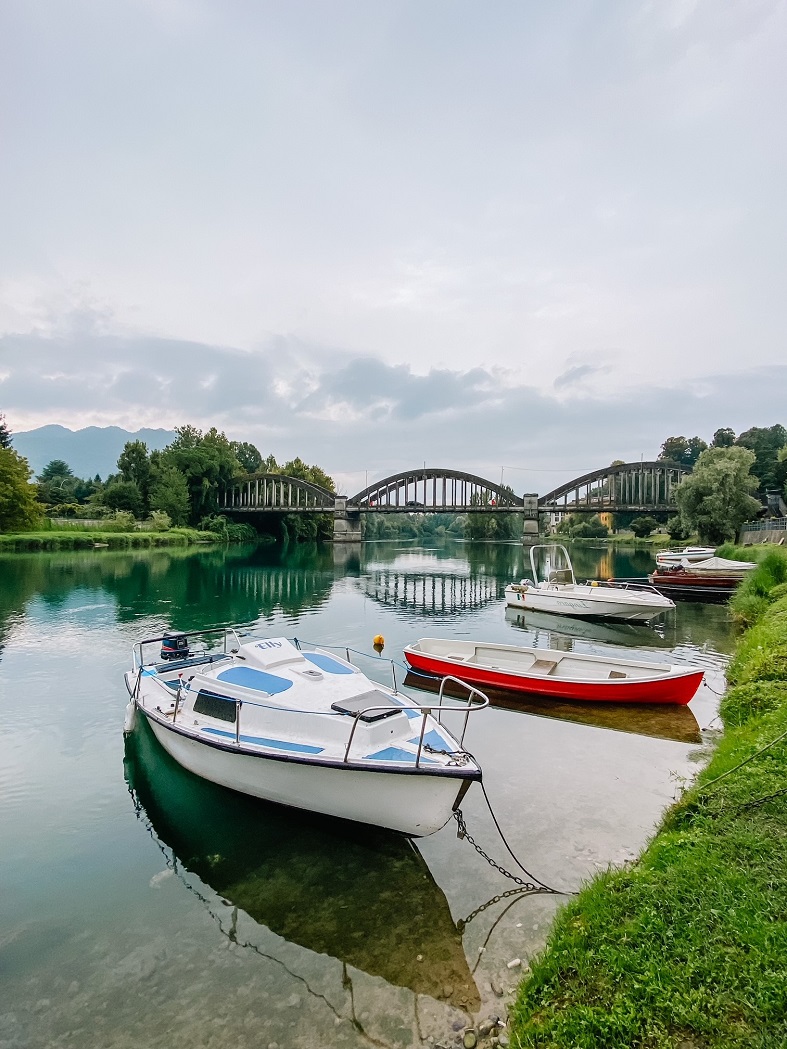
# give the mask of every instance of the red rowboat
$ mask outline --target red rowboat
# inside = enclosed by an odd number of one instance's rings
[[[703,681],[704,671],[695,667],[539,648],[526,648],[502,644],[425,638],[405,647],[404,654],[408,665],[416,671],[439,676],[450,675],[474,684],[556,698],[600,702],[687,704],[695,694]]]

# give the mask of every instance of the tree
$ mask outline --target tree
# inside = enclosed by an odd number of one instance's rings
[[[636,538],[644,538],[648,536],[659,526],[659,522],[654,518],[650,516],[642,516],[635,519],[631,525],[631,530]]]
[[[259,471],[263,464],[263,459],[261,454],[257,448],[252,444],[247,442],[233,442],[229,443],[241,466],[246,472],[251,473]]]
[[[186,525],[189,517],[190,507],[189,488],[185,477],[176,467],[164,465],[155,471],[150,488],[149,499],[150,508],[153,513],[159,511],[168,515],[174,526]]]
[[[44,503],[51,505],[68,503],[77,501],[76,490],[79,480],[73,473],[69,465],[64,460],[52,460],[44,468],[38,476],[38,497]]]
[[[136,517],[141,517],[144,511],[142,495],[136,483],[132,481],[118,481],[107,486],[104,490],[101,497],[103,504],[116,511],[124,511],[130,513]]]
[[[147,447],[143,441],[134,441],[126,443],[117,461],[117,466],[121,473],[123,481],[134,483],[139,491],[143,502],[143,508],[147,506],[151,474],[151,465]]]
[[[36,486],[30,482],[32,472],[27,461],[10,447],[2,446],[0,450],[0,532],[31,529],[38,523],[42,515],[43,508],[36,499]]]
[[[662,461],[672,461],[690,468],[694,465],[700,455],[708,446],[698,435],[687,440],[684,436],[667,438],[661,447],[658,459]]]
[[[557,531],[562,534],[568,535],[569,538],[602,538],[609,535],[609,530],[597,514],[572,513],[564,517],[557,526]]]
[[[711,444],[711,448],[718,447],[730,447],[734,446],[736,439],[735,431],[730,428],[719,428],[714,432]]]
[[[755,459],[753,471],[759,482],[759,489],[762,493],[777,486],[775,470],[778,459],[778,452],[787,442],[787,431],[784,426],[777,424],[766,428],[754,427],[739,435],[735,445],[750,449],[755,453]]]
[[[192,425],[176,428],[176,439],[163,450],[154,462],[177,468],[184,476],[188,485],[190,505],[189,523],[196,525],[204,517],[218,511],[219,490],[229,486],[244,473],[226,436],[213,428],[204,435]]]
[[[0,448],[4,448],[6,449],[11,447],[12,433],[7,424],[4,413],[0,413]]]
[[[750,494],[757,490],[757,478],[750,473],[756,458],[754,452],[742,447],[708,449],[701,454],[691,475],[685,477],[675,490],[675,496],[683,526],[691,533],[696,532],[701,541],[716,545],[733,540],[741,525],[759,510],[761,504]]]

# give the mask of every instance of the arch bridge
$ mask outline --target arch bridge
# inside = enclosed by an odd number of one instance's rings
[[[646,512],[675,512],[674,487],[688,471],[677,463],[656,461],[614,465],[586,474],[540,497],[533,493],[517,496],[510,488],[467,472],[438,468],[407,470],[375,482],[351,497],[340,495],[302,479],[280,474],[260,474],[227,488],[220,499],[221,511],[237,516],[265,513],[331,513],[334,517],[334,539],[338,541],[359,541],[361,537],[361,515],[365,513],[522,513],[525,534],[537,534],[538,512],[552,513],[621,511]]]
[[[539,511],[560,513],[625,511],[636,512],[676,512],[674,489],[690,470],[675,462],[662,460],[614,465],[591,472],[562,485],[538,499]]]

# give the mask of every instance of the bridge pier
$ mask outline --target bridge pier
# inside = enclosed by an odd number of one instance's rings
[[[360,510],[347,510],[347,496],[336,496],[334,507],[334,521],[333,542],[338,543],[360,543],[362,539],[361,517]]]
[[[523,528],[521,540],[523,544],[533,544],[537,542],[539,537],[538,514],[538,493],[525,493],[523,496]]]

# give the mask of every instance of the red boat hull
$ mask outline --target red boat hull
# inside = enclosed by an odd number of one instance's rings
[[[405,651],[405,658],[413,669],[441,677],[451,675],[472,684],[548,697],[578,701],[686,705],[691,700],[702,683],[704,671],[692,670],[679,676],[652,681],[632,680],[587,682],[511,674],[412,651]]]

